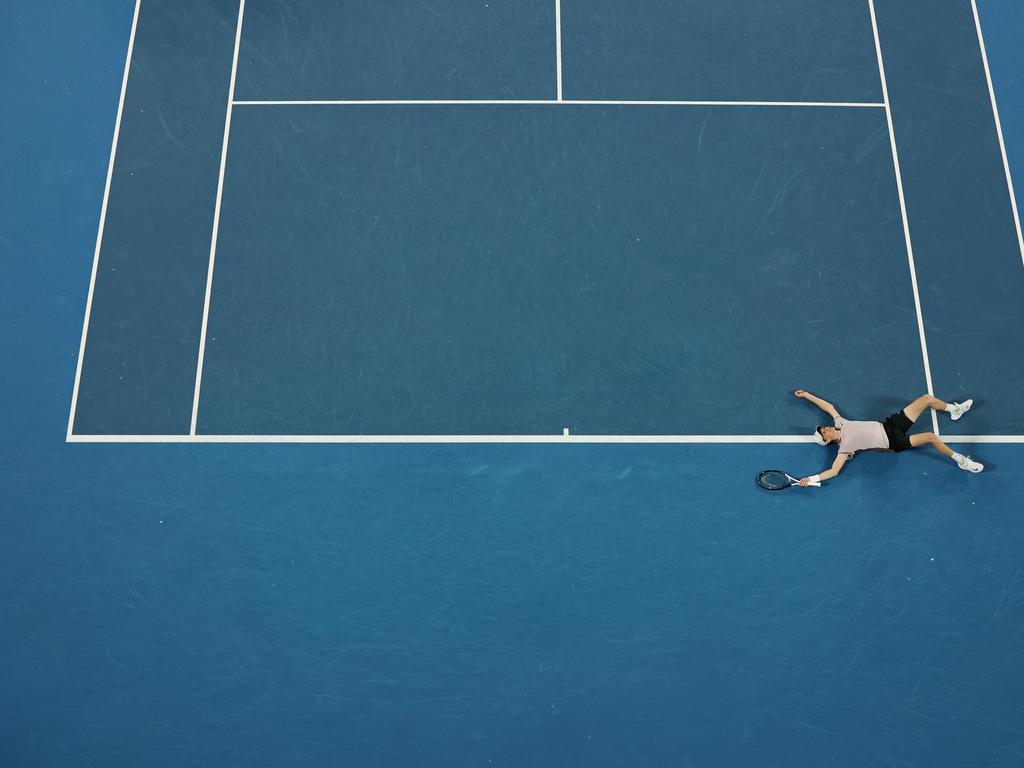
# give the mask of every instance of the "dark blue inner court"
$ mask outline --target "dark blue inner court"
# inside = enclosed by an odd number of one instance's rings
[[[755,100],[850,102],[882,102],[868,3],[802,0],[774,3],[752,0],[709,2],[705,0],[644,0],[632,4],[613,0],[565,0],[561,3],[563,26],[563,62],[566,99],[622,99]]]
[[[6,766],[747,766],[810,767],[1019,766],[1022,760],[1024,580],[1020,518],[1024,454],[1020,441],[1024,273],[971,2],[875,2],[915,268],[911,273],[868,2],[559,3],[564,99],[857,101],[869,106],[525,105],[233,105],[221,208],[217,202],[239,0],[142,0],[107,207],[102,201],[134,5],[42,2],[0,9],[0,131],[0,400],[0,765]],[[235,99],[558,99],[554,2],[330,4],[247,0]],[[926,389],[926,370],[939,396],[976,399],[963,421],[938,423],[987,468],[974,476],[927,451],[859,456],[823,489],[764,494],[751,481],[760,468],[821,471],[834,454],[802,438],[819,415],[789,394],[798,387],[822,392],[853,419],[885,415]],[[558,434],[776,436],[792,444],[310,445],[198,444],[189,436],[200,347],[206,342],[197,439],[244,435]],[[1010,0],[978,0],[1010,166],[1017,178],[1024,145],[1023,10]],[[220,227],[206,335],[202,331],[214,222]],[[105,227],[91,295],[93,257],[100,220]],[[928,356],[926,369],[915,302],[915,275]]]
[[[247,3],[244,38],[239,57],[237,99],[554,99],[556,95],[556,44],[555,3],[544,0],[518,0],[514,2],[464,2],[460,0],[434,0],[422,2],[339,3],[334,0],[271,0]]]
[[[771,433],[779,428],[777,403],[791,380],[856,381],[865,367],[897,393],[924,388],[915,316],[906,307],[911,291],[885,118],[880,109],[417,105],[378,107],[241,107],[235,110],[200,407],[202,434],[561,434],[666,434]],[[843,339],[866,315],[872,319],[856,357],[843,352]],[[819,372],[821,354],[835,355],[831,371]]]
[[[155,2],[140,15],[71,429],[82,435],[246,435],[561,435],[794,435],[806,431],[806,414],[784,396],[794,383],[835,398],[851,416],[880,418],[930,387],[942,398],[992,403],[950,431],[976,435],[1024,433],[1024,411],[1013,407],[1024,371],[1024,272],[971,4],[950,4],[920,23],[913,4],[878,3],[878,50],[868,2],[770,10],[759,4],[657,6],[626,20],[619,8],[565,5],[559,54],[553,19],[530,3],[487,5],[461,15],[451,4],[410,4],[370,10],[327,4],[251,2],[242,20],[232,3],[202,4],[195,16]],[[539,73],[588,99],[708,98],[752,100],[748,105],[559,103],[552,92],[508,85],[508,77]],[[497,50],[488,40],[551,24],[543,58],[531,33],[502,60],[533,63],[490,68],[476,63]],[[677,33],[699,45],[702,68],[658,52]],[[617,78],[586,52],[633,62],[650,88]],[[879,52],[886,67],[899,177],[882,92]],[[765,32],[733,58],[734,35],[749,36],[752,24]],[[351,100],[439,99],[445,103],[359,104]],[[432,46],[466,63],[450,70]],[[237,80],[230,56],[239,30]],[[386,57],[392,47],[420,65]],[[336,34],[360,45],[335,46]],[[827,45],[820,30],[837,30]]]

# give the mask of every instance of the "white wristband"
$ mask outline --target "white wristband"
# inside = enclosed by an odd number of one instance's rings
[[[821,480],[820,475],[815,474],[809,477],[809,482],[813,484],[820,484]]]

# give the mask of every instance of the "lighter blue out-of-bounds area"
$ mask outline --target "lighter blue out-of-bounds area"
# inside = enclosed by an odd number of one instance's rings
[[[450,766],[591,765],[1017,765],[1020,757],[1019,702],[1024,692],[1020,628],[1024,613],[1019,514],[1007,501],[1024,492],[1019,445],[986,448],[992,471],[975,477],[924,453],[857,458],[842,480],[819,490],[768,495],[753,487],[752,474],[766,464],[810,471],[827,451],[811,446],[470,446],[61,446],[41,456],[62,473],[58,484],[15,478],[19,504],[5,514],[2,667],[9,695],[1,703],[7,765],[141,764]]]
[[[46,1],[0,8],[0,100],[0,291],[0,673],[0,762],[5,766],[180,765],[541,766],[1019,766],[1022,760],[1024,581],[1019,501],[1024,490],[1024,447],[989,444],[970,446],[987,470],[971,476],[927,452],[861,456],[822,490],[762,494],[750,482],[755,470],[776,465],[801,474],[823,468],[831,454],[811,445],[582,446],[68,445],[64,439],[132,3],[71,4]],[[979,2],[997,95],[1020,93],[1022,16],[1013,3]],[[1024,150],[1020,100],[1000,104],[1010,158]],[[966,423],[1001,409],[997,400],[966,415]],[[794,410],[794,426],[814,414]]]

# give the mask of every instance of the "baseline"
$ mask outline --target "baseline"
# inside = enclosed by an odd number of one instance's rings
[[[71,435],[66,442],[79,443],[194,443],[255,444],[259,443],[318,444],[352,443],[411,444],[431,443],[442,444],[496,444],[513,443],[536,444],[561,443],[604,444],[814,444],[810,437],[787,435],[575,435],[569,434],[553,435],[210,435]],[[956,435],[943,439],[948,443],[987,443],[1024,444],[1024,435]]]
[[[886,103],[866,102],[811,102],[789,101],[726,101],[704,100],[567,100],[561,99],[549,100],[503,100],[233,100],[233,106],[282,106],[391,105],[506,105],[607,106],[686,106],[785,107],[886,108]]]

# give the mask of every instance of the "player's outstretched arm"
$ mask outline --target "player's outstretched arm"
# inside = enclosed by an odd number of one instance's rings
[[[839,454],[830,469],[824,471],[815,476],[811,476],[800,479],[800,486],[807,486],[815,479],[822,482],[835,477],[840,473],[848,458],[847,454]]]
[[[811,402],[822,410],[830,415],[834,418],[841,418],[835,407],[830,403],[804,390],[795,390],[794,395],[799,398],[805,399]]]

